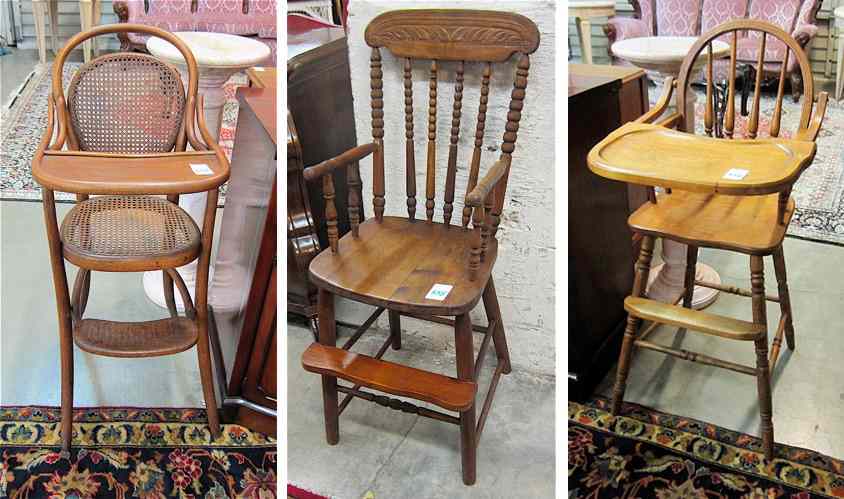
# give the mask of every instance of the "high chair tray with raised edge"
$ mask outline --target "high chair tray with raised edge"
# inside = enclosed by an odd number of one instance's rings
[[[658,186],[699,193],[717,193],[729,195],[758,195],[779,192],[789,187],[811,163],[816,151],[815,142],[780,138],[745,140],[726,140],[694,135],[651,124],[628,123],[611,133],[590,151],[587,160],[591,171],[605,178],[643,185]]]

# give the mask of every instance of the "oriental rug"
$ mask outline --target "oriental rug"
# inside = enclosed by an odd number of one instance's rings
[[[782,445],[776,445],[774,461],[767,463],[764,458],[759,438],[692,419],[659,412],[636,404],[624,404],[621,415],[614,418],[609,411],[609,400],[595,398],[584,403],[568,402],[568,476],[569,498],[691,498],[806,499],[813,497],[844,498],[844,461],[808,450]]]
[[[276,440],[238,425],[223,425],[223,435],[215,441],[211,438],[204,409],[188,409],[89,408],[75,410],[73,447],[68,457],[60,452],[60,409],[51,407],[0,407],[0,498],[19,499],[54,498],[122,498],[162,499],[171,497],[216,499],[229,498],[263,499],[276,497],[278,456]]]

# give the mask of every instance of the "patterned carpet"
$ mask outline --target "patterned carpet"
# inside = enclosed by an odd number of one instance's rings
[[[11,107],[0,112],[0,199],[13,200],[41,200],[40,187],[31,178],[31,161],[44,132],[47,119],[47,101],[51,83],[51,64],[39,64]],[[225,88],[226,98],[220,135],[220,143],[230,159],[238,112],[238,105],[235,93],[238,86],[246,85],[246,73],[237,73],[227,82]],[[65,63],[63,80],[66,87],[82,63]],[[55,197],[59,200],[73,200],[76,196],[66,193],[57,193]],[[221,189],[220,204],[224,204],[226,184]]]
[[[568,476],[569,498],[687,498],[808,499],[812,497],[844,498],[844,462],[812,451],[781,445],[775,447],[776,458],[769,464],[764,461],[759,438],[687,418],[661,413],[635,404],[625,404],[618,419],[610,415],[608,400],[597,398],[582,404],[568,402]]]
[[[0,498],[19,499],[54,498],[122,498],[162,499],[166,497],[218,499],[229,498],[263,499],[276,497],[277,463],[278,456],[276,440],[236,425],[224,425],[222,438],[212,442],[203,409],[158,409],[104,408],[76,410],[74,418],[74,442],[70,457],[62,457],[59,451],[59,409],[42,407],[2,407],[0,411]]]

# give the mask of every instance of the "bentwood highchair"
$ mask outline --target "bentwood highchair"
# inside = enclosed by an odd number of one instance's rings
[[[147,357],[172,354],[197,346],[201,378],[211,434],[218,437],[220,431],[213,384],[208,331],[207,297],[210,256],[219,186],[229,178],[229,165],[225,155],[205,126],[201,96],[197,96],[198,70],[190,49],[172,34],[158,28],[134,24],[102,25],[74,36],[59,53],[53,66],[47,128],[32,162],[33,178],[42,186],[44,211],[58,311],[62,378],[62,449],[68,452],[72,441],[73,379],[73,344],[92,354],[119,357]],[[169,318],[144,322],[120,322],[84,317],[93,272],[136,272],[162,270]],[[83,65],[73,77],[65,95],[62,81],[63,65],[75,46],[93,37],[118,32],[146,33],[169,41],[183,54],[188,70],[187,92],[175,67],[142,53],[119,53],[103,55]],[[178,205],[179,194],[208,192],[201,229]],[[176,268],[198,259],[195,305]],[[77,203],[58,225],[54,191],[76,193]],[[79,267],[71,296],[69,292],[64,259]],[[186,306],[185,316],[179,316],[174,300],[174,282]]]
[[[339,440],[338,417],[355,396],[390,408],[459,425],[463,481],[471,486],[476,480],[476,450],[501,374],[511,371],[503,324],[491,273],[496,260],[498,228],[525,96],[531,54],[539,47],[539,33],[534,23],[521,15],[501,12],[462,10],[411,10],[388,12],[377,17],[366,27],[365,40],[372,49],[370,62],[373,141],[305,170],[306,181],[322,178],[330,246],[310,263],[310,279],[319,288],[318,303],[319,342],[311,345],[302,356],[303,368],[322,376],[326,439],[332,446]],[[403,71],[406,149],[405,158],[407,217],[385,216],[384,96],[381,47],[398,59]],[[457,378],[381,360],[388,347],[398,350],[401,346],[401,315],[454,326]],[[493,66],[515,57],[517,61],[500,158],[479,177],[490,82]],[[479,104],[464,207],[460,222],[452,222],[463,92],[464,73],[467,66],[481,71]],[[428,103],[425,219],[416,219],[416,164],[414,153],[413,90],[414,59],[424,59],[429,89]],[[443,223],[434,222],[437,163],[437,84],[443,68],[453,68],[455,85],[442,210]],[[333,296],[337,295],[377,307],[375,312],[341,348],[337,348]],[[338,240],[332,171],[348,167],[351,232]],[[374,357],[348,351],[386,308],[391,332]],[[374,218],[360,221],[359,172],[353,162],[372,154]],[[495,346],[498,363],[477,424],[475,406],[478,378],[490,340]],[[458,413],[458,416],[368,391],[363,388],[418,400]],[[482,298],[489,325],[472,325],[469,313]],[[485,333],[478,357],[474,356],[472,331]],[[355,386],[338,385],[338,377]],[[338,391],[347,395],[338,405]]]
[[[613,415],[620,411],[634,348],[640,347],[757,377],[763,451],[769,462],[774,456],[770,374],[776,363],[784,336],[790,350],[795,348],[793,322],[782,243],[795,208],[790,192],[803,170],[811,164],[816,150],[815,141],[825,114],[827,93],[820,92],[813,114],[813,80],[809,61],[797,42],[790,35],[771,24],[749,20],[736,20],[719,26],[700,37],[684,60],[676,87],[679,102],[684,102],[691,83],[699,78],[693,62],[705,52],[708,59],[704,72],[706,87],[704,126],[707,137],[693,135],[695,130],[684,130],[683,108],[658,121],[668,107],[675,81],[665,81],[665,92],[656,107],[634,122],[617,129],[592,149],[588,157],[589,168],[598,175],[635,184],[665,187],[665,194],[651,195],[650,200],[629,217],[630,228],[643,237],[631,295],[624,302],[629,314],[621,350],[612,401]],[[764,67],[767,47],[785,49],[776,99],[770,121],[769,138],[759,138],[760,88],[763,71],[756,71],[755,93],[744,139],[736,138],[735,87],[737,35],[741,30],[761,39],[756,67]],[[697,353],[653,343],[644,338],[660,323],[736,341],[751,341],[755,343],[756,368]],[[644,296],[656,236],[688,244],[684,290],[674,303],[661,303]],[[750,262],[750,290],[695,280],[695,267],[700,246],[748,254]],[[690,309],[695,285],[752,298],[752,322]],[[717,39],[730,43],[728,94],[723,128],[726,139],[714,137],[712,42]],[[789,57],[794,57],[806,89],[798,128],[790,138],[780,138],[785,73]],[[769,355],[766,300],[780,303],[781,314]],[[778,296],[765,294],[763,257],[772,255],[778,287]],[[648,329],[636,333],[641,320],[654,321]],[[670,129],[679,124],[680,130]]]

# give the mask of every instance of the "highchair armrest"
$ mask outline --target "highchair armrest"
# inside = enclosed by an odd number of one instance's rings
[[[336,169],[346,166],[350,163],[360,160],[373,153],[379,147],[374,143],[367,143],[348,150],[339,155],[312,166],[305,168],[303,172],[303,176],[306,181],[311,182],[323,177],[327,174],[333,173]]]

